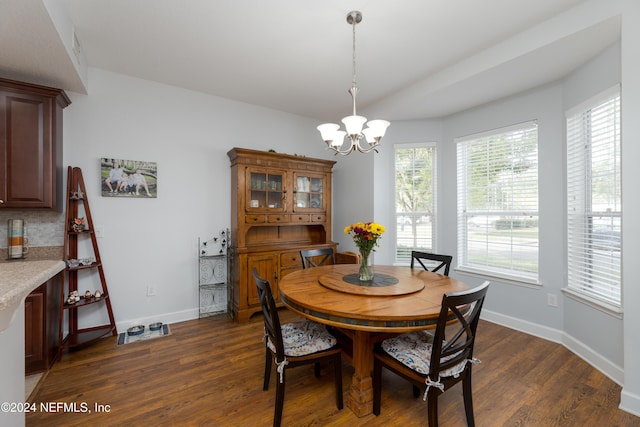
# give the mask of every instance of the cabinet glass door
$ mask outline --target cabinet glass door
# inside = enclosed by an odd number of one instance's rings
[[[284,210],[284,197],[285,191],[284,184],[285,176],[283,172],[267,170],[248,170],[248,179],[248,198],[247,209],[265,209]]]
[[[324,177],[320,176],[311,176],[296,174],[294,178],[295,184],[295,211],[308,210],[324,210],[324,200],[323,196],[324,192]]]

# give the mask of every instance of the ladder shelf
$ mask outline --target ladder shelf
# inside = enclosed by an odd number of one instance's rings
[[[64,258],[67,265],[62,274],[58,359],[60,359],[63,351],[91,344],[101,338],[110,335],[116,336],[117,332],[110,299],[90,209],[81,170],[80,168],[68,166],[65,220]],[[109,323],[80,329],[78,319],[82,314],[82,308],[93,304],[103,304],[109,319]],[[92,294],[85,297],[79,293],[78,284],[78,271],[97,271],[101,283],[100,295]],[[79,241],[89,238],[94,255],[80,265],[78,257],[78,249]],[[84,223],[75,220],[81,216],[85,219]],[[79,294],[73,302],[71,296],[75,293]],[[65,320],[67,324],[67,335],[65,335]]]

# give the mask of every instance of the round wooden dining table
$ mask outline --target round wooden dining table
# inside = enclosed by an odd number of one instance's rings
[[[374,266],[374,281],[361,283],[358,279],[359,264],[343,264],[322,266],[300,270],[287,275],[280,280],[279,287],[281,299],[285,306],[302,316],[333,327],[347,360],[351,360],[354,372],[346,404],[358,417],[372,413],[373,392],[371,375],[373,366],[373,345],[393,334],[425,329],[434,328],[441,308],[442,298],[445,293],[467,290],[469,286],[453,278],[421,269],[399,266]]]

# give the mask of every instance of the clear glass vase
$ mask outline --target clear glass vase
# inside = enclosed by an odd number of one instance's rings
[[[360,260],[359,275],[359,281],[372,281],[374,277],[373,269],[370,263],[369,258],[371,251],[360,250],[360,254],[361,258]]]

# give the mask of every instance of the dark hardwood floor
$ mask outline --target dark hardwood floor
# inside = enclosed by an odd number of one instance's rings
[[[59,411],[46,413],[39,410],[26,416],[26,426],[270,426],[272,422],[276,375],[272,374],[270,390],[262,392],[264,349],[261,316],[256,316],[245,324],[233,324],[225,314],[171,325],[171,336],[118,346],[115,337],[107,338],[92,346],[62,356],[31,397],[32,403],[63,402],[52,406]],[[473,391],[476,426],[592,426],[621,427],[640,426],[640,419],[618,409],[621,388],[562,346],[481,320],[475,354],[483,363],[474,367]],[[383,373],[382,415],[358,418],[346,407],[340,411],[335,408],[333,375],[325,368],[320,378],[313,377],[313,366],[288,370],[283,419],[283,426],[426,426],[426,404],[420,399],[413,399],[411,386],[388,372]],[[440,398],[439,418],[441,427],[466,426],[461,388],[459,384]],[[351,381],[352,368],[343,361],[345,397]],[[293,320],[295,316],[283,309],[281,316],[283,321]],[[75,405],[80,412],[65,410],[64,403]],[[81,412],[85,408],[92,412]]]

